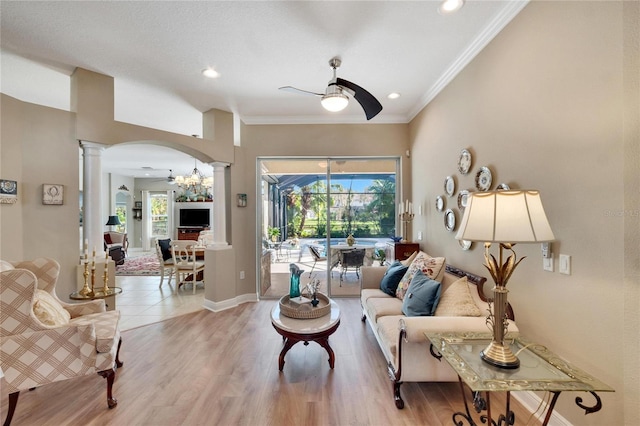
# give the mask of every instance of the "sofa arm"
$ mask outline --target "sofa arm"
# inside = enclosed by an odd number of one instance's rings
[[[383,266],[362,266],[360,271],[361,275],[362,287],[364,289],[375,289],[380,288],[380,283],[384,275],[387,270],[387,268]]]

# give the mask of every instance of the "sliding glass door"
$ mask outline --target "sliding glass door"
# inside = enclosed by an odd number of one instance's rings
[[[259,208],[259,292],[262,297],[280,297],[288,292],[290,268],[295,267],[305,270],[300,281],[304,285],[312,280],[320,280],[322,292],[334,296],[358,296],[360,292],[360,267],[382,261],[381,256],[389,236],[395,234],[396,178],[399,162],[398,158],[264,158],[258,160],[259,186],[262,199]]]

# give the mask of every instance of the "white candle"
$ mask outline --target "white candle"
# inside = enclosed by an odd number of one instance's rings
[[[408,213],[409,213],[409,203],[408,198],[405,202],[406,206],[405,205],[405,209],[404,211]]]
[[[398,214],[402,214],[403,212],[403,204],[401,201],[398,206]]]
[[[413,203],[409,202],[409,214],[412,214],[413,213],[413,209],[412,204]]]

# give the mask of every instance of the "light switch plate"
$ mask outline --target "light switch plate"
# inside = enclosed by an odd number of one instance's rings
[[[543,258],[543,270],[551,272],[555,271],[554,270],[554,261],[553,257],[549,257],[547,258]]]
[[[571,275],[571,257],[570,255],[560,254],[559,257],[559,272],[562,274]]]
[[[418,231],[417,238],[420,242],[423,238],[423,236],[422,231]]]

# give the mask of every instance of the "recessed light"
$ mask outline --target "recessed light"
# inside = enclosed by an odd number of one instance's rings
[[[443,14],[447,14],[455,12],[459,10],[464,4],[464,0],[443,0],[438,9],[439,13]]]
[[[207,77],[210,78],[215,78],[219,77],[220,74],[212,68],[207,68],[203,70],[202,69],[202,74]]]
[[[393,92],[391,93],[387,96],[389,100],[390,99],[397,99],[401,96],[400,94],[396,92]]]

